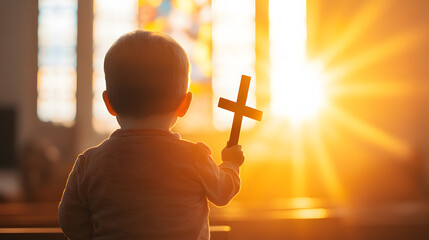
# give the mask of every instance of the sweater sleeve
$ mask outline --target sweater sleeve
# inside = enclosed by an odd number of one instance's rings
[[[93,227],[86,199],[82,193],[82,186],[81,186],[83,174],[84,156],[80,155],[76,161],[67,181],[66,187],[59,205],[58,218],[59,224],[66,236],[70,239],[91,239],[93,231]]]
[[[237,163],[230,161],[226,161],[217,166],[211,156],[211,149],[203,143],[196,143],[196,156],[194,164],[197,174],[204,188],[207,197],[209,201],[218,206],[224,206],[228,204],[234,196],[238,193],[240,189],[239,166]]]

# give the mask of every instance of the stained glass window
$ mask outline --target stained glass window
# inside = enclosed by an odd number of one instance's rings
[[[59,123],[68,126],[72,125],[74,121],[76,113],[76,55],[77,33],[77,0],[65,0],[61,1],[51,0],[39,0],[38,33],[38,60],[37,91],[38,95],[37,102],[37,115],[41,121]]]

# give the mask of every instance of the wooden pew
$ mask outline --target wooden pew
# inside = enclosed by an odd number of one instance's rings
[[[17,240],[68,240],[63,233],[60,228],[56,227],[30,228],[21,228],[17,227],[15,228],[0,228],[0,239]],[[228,240],[228,234],[230,231],[230,226],[211,226],[210,228],[211,240]]]
[[[67,239],[58,226],[57,213],[58,202],[44,202],[40,203],[6,203],[0,204],[0,239],[23,240],[29,239],[34,240],[62,240]],[[230,226],[226,226],[222,224],[217,224],[210,227],[211,240],[225,240],[229,239],[229,234],[231,230]]]
[[[41,239],[48,240],[67,240],[67,239],[63,233],[60,228],[0,228],[0,239],[21,240],[28,240],[32,239],[37,240],[43,240]]]

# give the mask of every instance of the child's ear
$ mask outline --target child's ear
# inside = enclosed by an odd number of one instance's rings
[[[189,108],[192,100],[192,93],[190,92],[188,92],[183,99],[179,106],[176,110],[175,112],[175,116],[179,117],[183,117],[185,115]]]
[[[102,94],[103,99],[105,104],[108,111],[112,116],[116,116],[117,114],[112,107],[108,98],[107,91],[104,91]]]

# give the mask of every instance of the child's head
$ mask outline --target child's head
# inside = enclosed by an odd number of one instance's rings
[[[172,112],[176,110],[181,103],[187,93],[189,81],[189,61],[186,53],[182,47],[173,39],[168,35],[156,32],[144,31],[139,30],[121,36],[111,47],[108,51],[105,57],[104,66],[107,96],[111,107],[118,116],[136,118],[144,118],[151,115]]]

